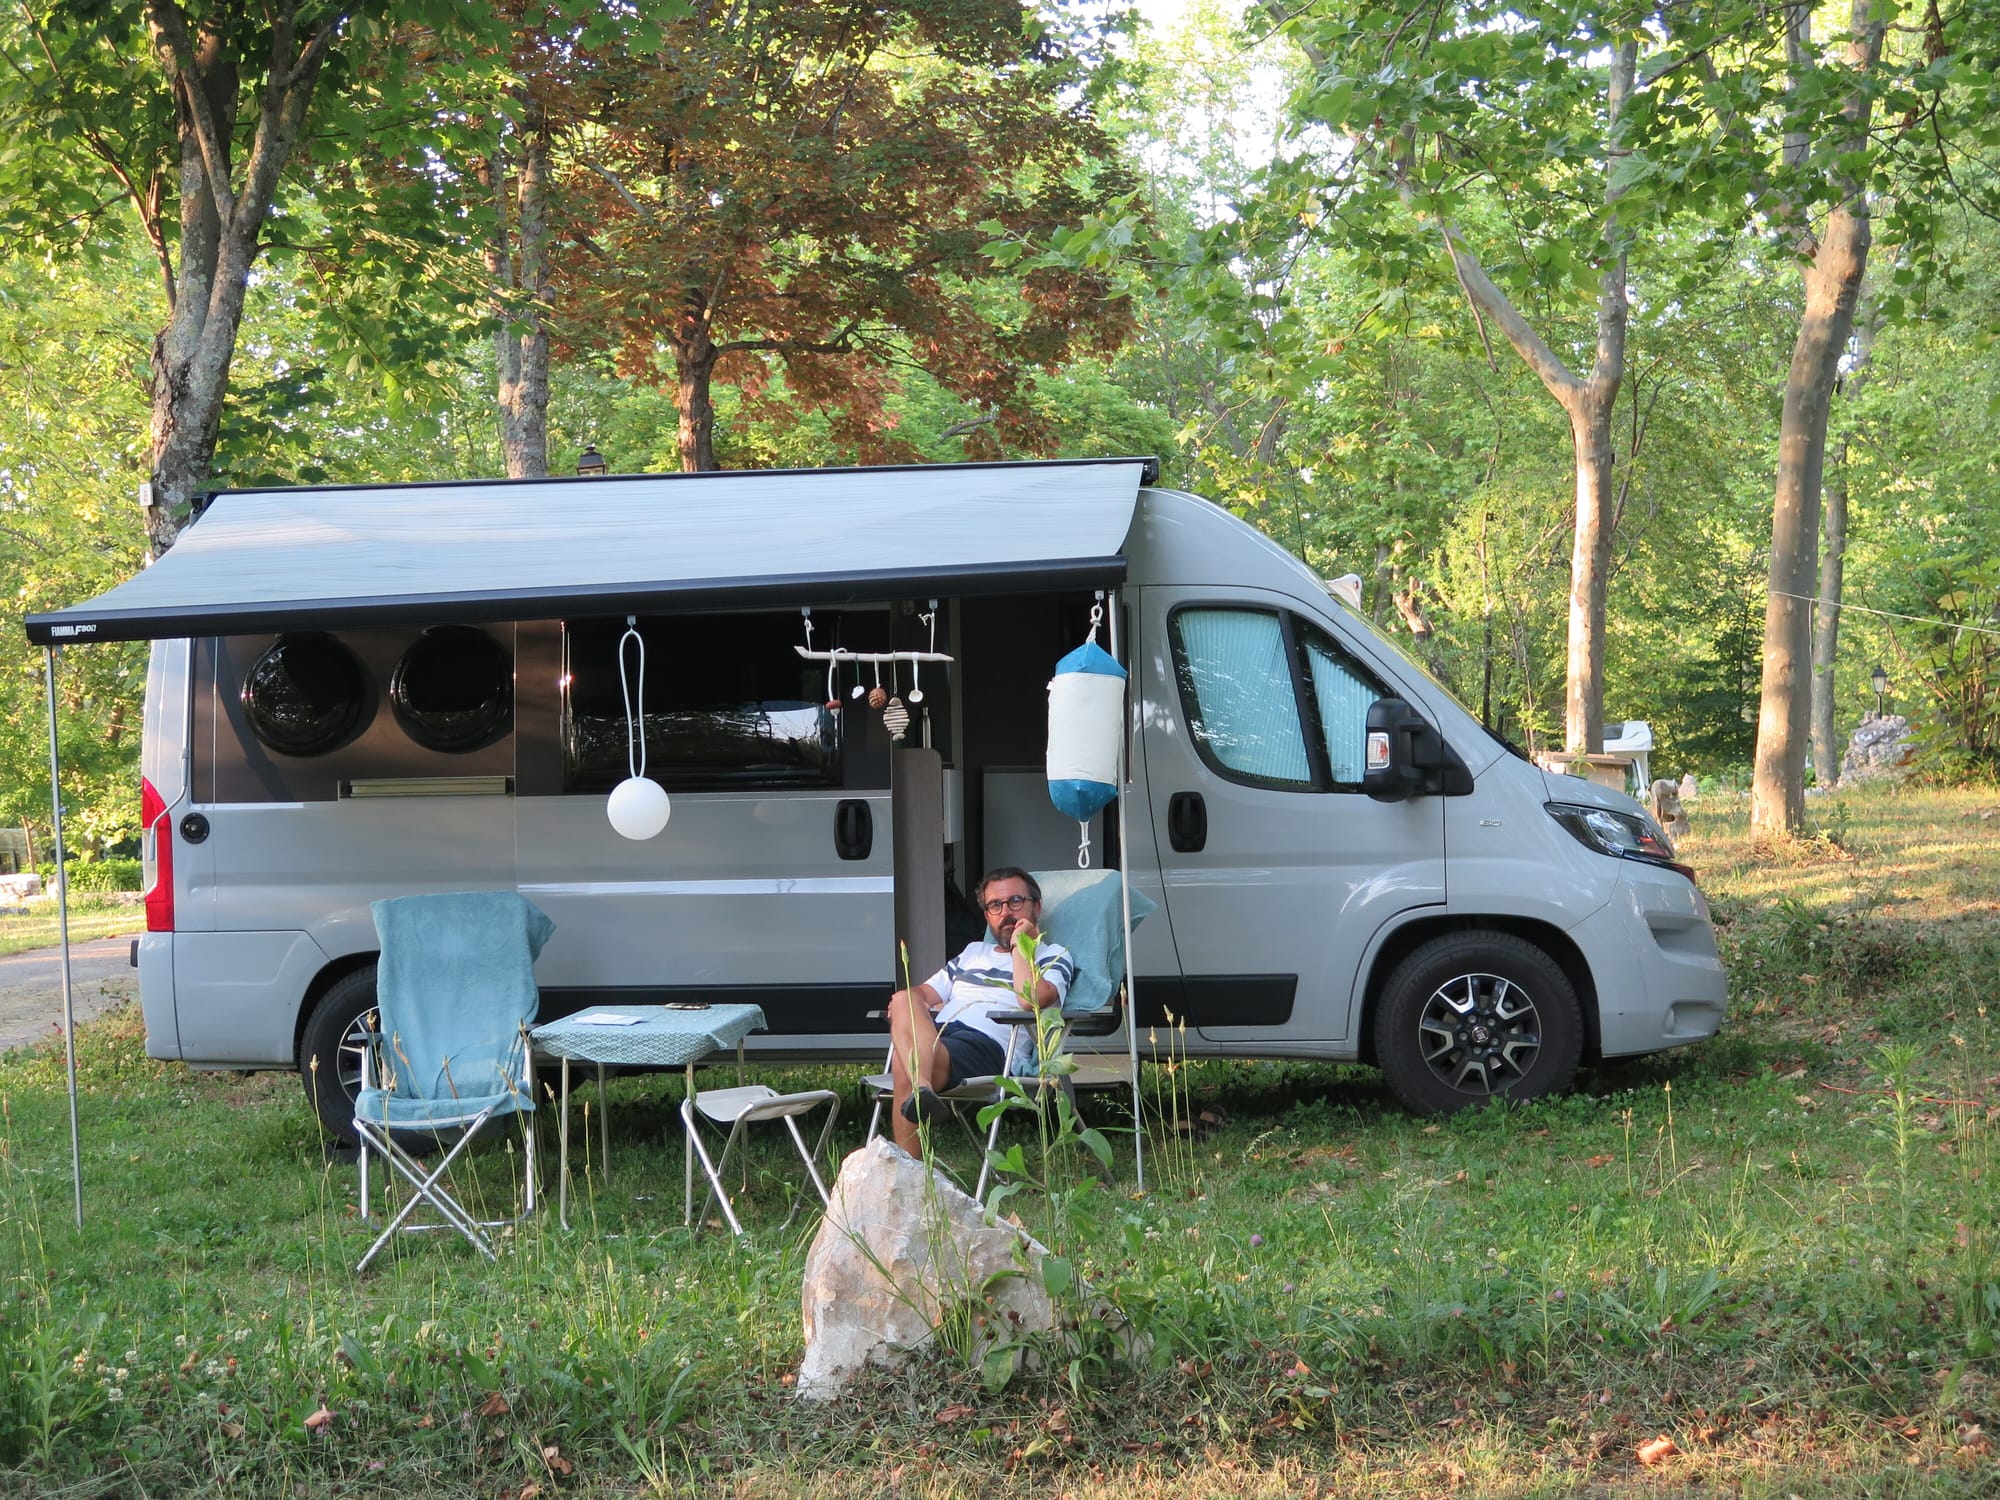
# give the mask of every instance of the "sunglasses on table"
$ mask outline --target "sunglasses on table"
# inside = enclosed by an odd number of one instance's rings
[[[1036,903],[1033,897],[1018,894],[1005,898],[997,898],[983,902],[983,909],[990,916],[997,916],[1004,913],[1021,911],[1024,907]]]

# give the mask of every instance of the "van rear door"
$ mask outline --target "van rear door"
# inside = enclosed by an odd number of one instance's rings
[[[1219,1042],[1354,1042],[1358,1019],[1360,962],[1385,923],[1410,908],[1444,903],[1443,801],[1435,796],[1381,804],[1361,793],[1366,709],[1391,690],[1322,623],[1281,594],[1246,588],[1149,587],[1142,590],[1145,760],[1150,814],[1183,981],[1181,1010],[1205,1038]]]

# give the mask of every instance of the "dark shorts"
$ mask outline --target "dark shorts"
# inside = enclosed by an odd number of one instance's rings
[[[951,1021],[940,1031],[938,1040],[950,1059],[950,1069],[945,1088],[956,1088],[970,1078],[997,1075],[1005,1069],[1005,1048],[988,1035],[957,1021]]]

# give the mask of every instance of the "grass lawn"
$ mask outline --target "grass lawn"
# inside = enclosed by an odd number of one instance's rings
[[[117,896],[81,893],[71,898],[68,926],[72,944],[107,936],[142,933],[145,928],[145,908],[135,900]],[[21,915],[0,915],[0,956],[59,945],[61,938],[59,918],[52,902],[38,902]]]
[[[777,1233],[776,1153],[753,1158],[748,1203],[765,1227],[748,1247],[681,1229],[677,1084],[659,1076],[614,1083],[614,1170],[566,1234],[544,1213],[485,1264],[458,1241],[408,1244],[362,1277],[352,1167],[327,1162],[294,1078],[197,1074],[145,1060],[137,1016],[116,1013],[80,1037],[87,1228],[72,1225],[60,1055],[49,1048],[0,1060],[0,1494],[294,1496],[1281,1496],[1331,1494],[1546,1496],[1990,1496],[2000,1492],[1994,1120],[2000,1119],[2000,1017],[1987,1013],[2000,963],[2000,795],[1879,791],[1815,804],[1834,837],[1777,853],[1752,846],[1740,803],[1700,802],[1686,848],[1714,902],[1733,978],[1733,1013],[1721,1039],[1679,1054],[1590,1070],[1571,1098],[1430,1122],[1403,1115],[1368,1071],[1292,1064],[1156,1067],[1148,1080],[1221,1126],[1198,1140],[1157,1126],[1146,1196],[1134,1194],[1125,1138],[1108,1189],[1011,1203],[1151,1338],[1143,1368],[1096,1362],[986,1390],[977,1370],[940,1355],[811,1409],[788,1395],[801,1344],[798,1280],[810,1223]],[[498,1202],[507,1158],[491,1155],[473,1177]],[[848,1081],[850,1069],[777,1074],[782,1085]],[[848,1107],[842,1144],[857,1144],[866,1113]]]

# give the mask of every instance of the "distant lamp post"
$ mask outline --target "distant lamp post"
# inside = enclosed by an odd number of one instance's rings
[[[587,446],[578,459],[576,466],[576,472],[579,476],[592,478],[603,477],[608,471],[606,460],[593,443]]]
[[[1876,698],[1876,713],[1878,718],[1882,716],[1885,695],[1890,685],[1888,676],[1883,666],[1878,663],[1873,667],[1869,681]]]

